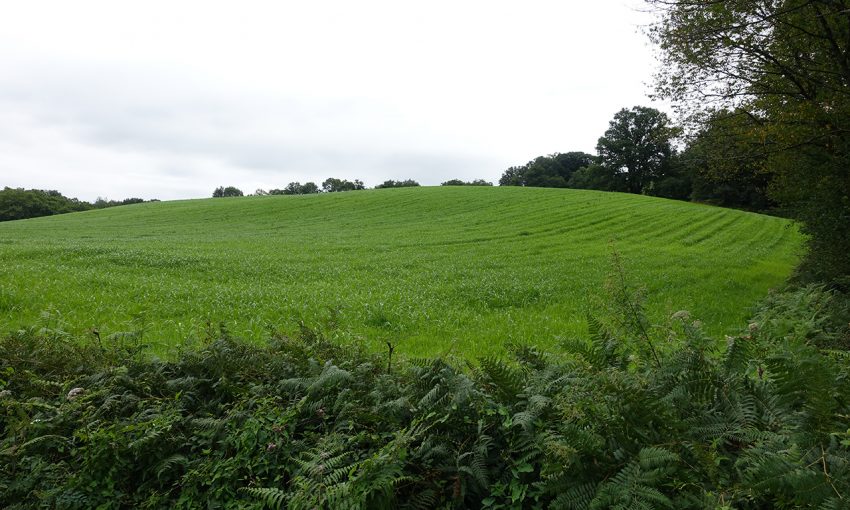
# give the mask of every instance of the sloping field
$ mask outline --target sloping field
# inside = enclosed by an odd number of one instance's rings
[[[582,332],[588,308],[599,295],[610,268],[612,246],[621,254],[629,279],[647,287],[650,313],[657,321],[680,309],[688,309],[718,334],[743,325],[750,306],[789,276],[799,254],[802,238],[794,226],[782,219],[738,211],[633,195],[560,189],[442,187],[377,190],[307,196],[274,196],[150,203],[0,224],[0,331],[38,323],[78,334],[97,327],[104,338],[111,333],[143,329],[145,342],[161,347],[203,337],[210,326],[223,321],[233,335],[254,339],[267,337],[269,330],[297,331],[299,320],[343,342],[366,342],[378,348],[391,339],[400,351],[415,355],[437,354],[453,349],[457,354],[480,355],[500,352],[505,342],[515,341],[556,348],[559,337]]]

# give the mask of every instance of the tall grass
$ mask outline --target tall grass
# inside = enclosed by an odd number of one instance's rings
[[[742,325],[753,303],[787,278],[797,260],[802,238],[794,225],[780,218],[641,196],[573,190],[506,188],[418,188],[380,190],[309,196],[273,196],[152,203],[0,224],[0,330],[8,331],[40,321],[61,324],[62,329],[78,336],[97,329],[104,338],[117,332],[135,332],[160,343],[159,350],[203,338],[222,320],[233,335],[256,340],[266,338],[270,331],[295,332],[302,322],[342,344],[361,344],[380,349],[389,341],[407,355],[430,355],[449,352],[476,356],[502,353],[507,342],[533,343],[543,348],[556,346],[560,338],[584,332],[586,312],[598,295],[613,249],[620,253],[630,277],[647,285],[649,317],[656,321],[683,307],[704,320],[717,335]]]

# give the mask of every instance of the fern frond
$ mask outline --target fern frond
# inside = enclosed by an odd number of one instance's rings
[[[344,382],[351,380],[352,375],[348,371],[341,369],[330,362],[327,362],[324,367],[321,373],[307,388],[308,393],[313,394],[338,385]]]
[[[670,498],[658,490],[657,486],[663,479],[665,471],[679,459],[677,455],[665,449],[656,447],[647,447],[640,450],[637,458],[631,462],[610,479],[602,484],[590,505],[591,509],[624,508],[673,508],[674,504]]]
[[[481,381],[492,389],[493,392],[500,400],[511,403],[516,402],[518,396],[523,390],[525,386],[526,375],[516,367],[513,367],[495,357],[489,357],[485,358],[479,358],[477,372]]]
[[[163,474],[173,470],[175,467],[180,466],[184,467],[188,465],[188,458],[183,455],[179,454],[173,454],[159,463],[159,465],[156,471],[158,478],[161,478]]]
[[[282,508],[284,503],[288,498],[287,494],[279,489],[273,488],[243,488],[242,490],[255,498],[263,501],[266,507],[276,510]]]
[[[573,510],[588,510],[596,494],[596,484],[590,483],[585,483],[562,492],[552,501],[550,508],[554,509]]]
[[[678,455],[665,449],[657,447],[645,447],[640,450],[638,456],[640,467],[645,470],[653,469],[665,466],[675,462],[679,459]]]

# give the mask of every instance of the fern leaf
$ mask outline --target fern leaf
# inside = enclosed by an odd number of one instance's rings
[[[287,499],[287,494],[279,489],[273,488],[244,488],[243,490],[251,496],[257,499],[262,500],[267,507],[275,510],[282,508],[283,504]]]

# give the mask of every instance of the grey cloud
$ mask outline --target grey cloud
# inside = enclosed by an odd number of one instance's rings
[[[0,82],[0,96],[26,110],[43,125],[62,129],[70,136],[90,145],[157,155],[162,158],[174,157],[199,159],[190,166],[169,164],[152,172],[201,177],[210,159],[245,173],[247,178],[281,187],[287,178],[318,179],[327,176],[358,178],[372,184],[391,178],[414,178],[426,184],[436,184],[450,178],[488,177],[499,171],[497,164],[484,158],[476,158],[434,150],[428,153],[382,141],[381,136],[391,115],[370,104],[359,104],[354,100],[338,100],[326,103],[297,101],[291,99],[229,96],[197,86],[167,73],[160,75],[156,83],[145,82],[145,78],[151,73],[114,69],[93,81],[94,70],[69,71],[60,67],[59,71],[41,68],[31,76]],[[364,131],[374,130],[372,139],[358,131],[357,122],[352,123],[349,114],[365,123]],[[351,141],[345,134],[361,137]],[[324,134],[328,139],[317,139]]]

